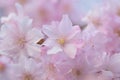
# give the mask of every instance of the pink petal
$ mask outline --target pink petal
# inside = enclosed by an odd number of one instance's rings
[[[57,54],[59,52],[63,51],[60,46],[54,46],[52,49],[48,50],[47,54]]]
[[[76,39],[80,39],[81,35],[80,36],[80,31],[78,30],[73,32],[68,36],[67,40],[70,41],[75,41]]]
[[[59,44],[55,42],[57,41],[52,39],[48,39],[42,44],[48,47],[52,47],[56,45],[57,45]]]
[[[72,23],[68,16],[66,15],[64,15],[60,23],[58,28],[60,32],[60,34],[66,35],[67,34],[71,31],[72,27]]]
[[[40,46],[36,44],[32,44],[34,45],[27,45],[26,49],[27,47],[27,56],[29,56],[37,58],[41,51]]]
[[[111,58],[109,62],[110,62],[109,68],[111,68],[109,69],[116,73],[120,73],[120,54],[114,54]]]
[[[75,58],[77,49],[74,44],[67,44],[66,46],[65,44],[64,51],[70,58]]]
[[[20,4],[16,3],[15,5],[17,9],[18,14],[22,16],[23,14],[23,8]]]
[[[26,38],[27,36],[27,41],[30,43],[37,43],[40,39],[44,38],[44,36],[41,32],[40,30],[34,28],[32,29],[28,32]]]
[[[43,32],[50,38],[56,39],[58,35],[57,36],[56,27],[54,26],[44,25],[42,29]]]

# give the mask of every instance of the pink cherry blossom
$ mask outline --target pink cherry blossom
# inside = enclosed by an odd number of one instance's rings
[[[21,57],[23,58],[19,61],[21,62],[16,63],[12,63],[11,66],[9,76],[11,77],[8,79],[13,80],[40,80],[41,78],[42,71],[41,70],[41,66],[40,68],[41,64],[37,62],[32,59]],[[14,78],[13,76],[14,74]]]
[[[12,13],[7,17],[6,18],[2,18],[3,26],[2,24],[1,31],[1,39],[2,37],[1,41],[2,45],[1,43],[1,49],[3,50],[1,50],[4,55],[12,56],[13,58],[18,57],[20,57],[22,55],[28,56],[32,56],[36,54],[39,54],[40,52],[40,47],[37,43],[42,37],[43,39],[43,36],[40,30],[37,29],[32,27],[32,21],[29,17],[25,16],[24,15],[23,10],[22,12],[22,8],[21,6],[17,4],[17,6],[18,14]]]
[[[48,54],[55,54],[61,51],[64,51],[69,57],[74,58],[76,54],[77,48],[76,41],[80,40],[79,39],[78,35],[80,35],[80,31],[78,26],[72,26],[72,22],[71,21],[68,17],[67,15],[64,15],[60,23],[56,22],[53,22],[52,25],[44,25],[42,31],[43,29],[43,31],[48,37],[47,41],[46,41],[45,45],[51,46],[51,48],[48,52]]]
[[[36,25],[33,27],[40,27],[40,29],[42,25],[48,23],[49,23],[53,20],[56,20],[56,14],[54,2],[53,4],[51,0],[36,0],[38,1],[31,0],[33,1],[29,1],[29,3],[24,6],[24,11],[25,9],[26,14],[33,18],[34,22],[33,21],[33,25]]]
[[[5,56],[0,56],[0,79],[3,80],[9,79],[10,66],[10,64],[13,62],[10,60],[11,59]]]
[[[4,1],[0,0],[1,5],[0,6],[0,10],[3,10],[3,12],[0,11],[0,17],[2,16],[0,25],[1,25],[0,30],[0,80],[120,80],[120,0],[110,0],[102,1],[104,2],[98,6],[100,7],[92,7],[95,9],[90,9],[87,14],[82,14],[81,7],[77,7],[79,0],[21,0],[12,0]],[[9,11],[10,13],[6,18],[1,15],[7,15]],[[16,2],[16,10],[15,12],[14,5]],[[81,16],[81,14],[84,15],[85,16]]]

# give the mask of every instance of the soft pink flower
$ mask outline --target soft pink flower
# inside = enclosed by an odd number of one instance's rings
[[[9,80],[41,80],[41,75],[43,72],[41,70],[41,66],[40,68],[41,64],[32,59],[31,59],[24,57],[19,61],[21,62],[16,63],[12,63],[11,66],[9,76],[10,77]]]
[[[43,28],[43,32],[46,33],[44,34],[48,36],[48,38],[45,44],[45,45],[52,46],[49,48],[51,48],[48,52],[48,54],[55,54],[61,51],[64,51],[69,57],[74,58],[76,54],[77,49],[77,45],[76,42],[78,42],[80,36],[78,35],[80,35],[80,31],[78,26],[72,26],[72,23],[68,17],[69,16],[64,15],[60,23],[56,22],[55,22],[51,25],[44,25]]]
[[[10,67],[11,61],[8,57],[4,56],[0,56],[0,79],[3,80],[8,80],[9,78]]]
[[[40,27],[44,24],[49,23],[53,20],[56,20],[57,17],[56,16],[55,6],[52,2],[51,0],[39,0],[35,1],[37,0],[31,0],[33,1],[29,1],[29,3],[24,5],[24,9],[27,15],[28,15],[33,18],[33,21],[34,19],[33,25],[36,25],[33,27]]]
[[[48,56],[43,56],[41,59],[41,67],[42,65],[41,70],[42,73],[41,78],[43,80],[65,80],[64,76],[61,74],[59,69],[56,65],[54,61],[52,61],[52,58],[54,57]]]
[[[54,63],[59,71],[60,71],[61,74],[64,75],[66,80],[84,80],[84,77],[88,74],[92,74],[94,67],[90,65],[88,65],[88,64],[85,57],[86,57],[84,53],[82,51],[78,52],[78,53],[74,59],[69,58],[66,56],[64,56],[64,53],[58,54],[53,56],[55,57],[53,57]]]
[[[22,8],[21,6],[17,4],[17,6],[18,14],[12,13],[6,18],[2,18],[3,26],[1,28],[1,35],[0,35],[2,39],[1,40],[1,50],[4,55],[12,56],[12,58],[20,57],[21,55],[28,56],[26,57],[31,56],[32,56],[36,54],[40,53],[40,47],[37,43],[42,37],[43,39],[43,36],[40,30],[37,29],[32,27],[32,20],[30,19],[28,18],[30,17],[24,16],[23,10],[22,12]]]
[[[80,24],[81,19],[83,16],[82,16],[83,14],[82,10],[81,10],[80,6],[78,6],[78,3],[81,3],[81,2],[79,2],[79,0],[69,0],[69,1],[68,0],[56,0],[55,4],[56,5],[55,8],[57,10],[58,13],[56,14],[56,18],[59,19],[62,17],[62,15],[64,15],[64,14],[68,14],[73,24],[76,24],[79,25]],[[77,15],[75,16],[75,15]],[[79,8],[78,8],[79,7]]]

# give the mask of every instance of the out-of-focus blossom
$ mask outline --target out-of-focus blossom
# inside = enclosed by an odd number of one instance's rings
[[[41,67],[41,65],[42,64],[38,63],[32,59],[26,58],[24,58],[19,61],[21,62],[16,63],[12,63],[11,66],[9,74],[10,78],[8,79],[13,80],[40,80],[41,78],[41,74],[42,74],[40,65]],[[14,78],[13,76],[14,74]]]
[[[53,20],[60,20],[63,14],[68,14],[70,17],[74,25],[75,24],[80,24],[81,18],[83,14],[81,10],[78,5],[79,0],[70,0],[69,2],[66,0],[36,0],[38,1],[34,0],[11,0],[3,1],[5,0],[0,0],[0,1],[2,4],[0,7],[0,9],[4,11],[4,15],[3,13],[2,16],[5,15],[7,15],[9,12],[14,11],[15,11],[15,9],[14,4],[17,3],[21,3],[19,4],[23,5],[24,9],[26,14],[33,18],[34,22],[33,20],[33,25],[35,25],[35,27],[41,27],[41,25],[48,23],[49,23]],[[75,15],[77,16],[74,16]]]
[[[81,8],[78,6],[79,0],[69,0],[69,2],[66,0],[57,0],[56,2],[56,6],[57,12],[60,12],[58,13],[57,14],[57,18],[60,19],[61,18],[63,14],[68,14],[73,24],[80,25],[81,18],[84,16],[82,16],[83,14]],[[75,15],[77,16],[74,16]]]
[[[120,57],[119,59],[120,55],[119,53],[117,53],[115,54],[110,56],[108,60],[107,67],[107,69],[111,71],[114,75],[114,79],[115,78],[119,77],[120,71],[119,73],[120,70],[119,69],[120,63],[119,65],[120,61]]]
[[[10,69],[11,60],[7,57],[3,56],[0,56],[0,79],[3,80],[9,79],[9,75]]]
[[[36,26],[34,27],[40,27],[44,24],[49,23],[56,18],[56,13],[54,4],[49,0],[40,0],[34,1],[35,0],[31,1],[27,4],[24,6],[24,11],[25,9],[26,14],[33,18],[34,22],[33,20],[33,24]]]

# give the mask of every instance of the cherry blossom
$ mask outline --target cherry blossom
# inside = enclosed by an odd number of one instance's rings
[[[32,27],[32,21],[29,17],[25,16],[24,15],[23,10],[22,12],[22,7],[18,4],[16,5],[18,12],[18,14],[12,13],[7,17],[3,18],[2,19],[3,24],[1,28],[1,39],[2,37],[1,41],[2,45],[1,43],[1,53],[5,54],[3,55],[14,56],[14,58],[16,57],[20,57],[22,55],[26,55],[27,57],[32,56],[37,53],[38,54],[40,54],[40,47],[37,43],[39,40],[43,38],[43,36],[40,30],[37,29]]]
[[[79,40],[78,35],[80,34],[80,30],[78,26],[72,26],[72,22],[71,21],[68,17],[67,15],[64,15],[60,23],[56,22],[53,22],[52,25],[44,25],[43,30],[44,33],[48,36],[48,40],[45,44],[49,46],[51,46],[52,50],[51,48],[48,52],[48,54],[56,54],[58,52],[62,51],[66,53],[69,57],[74,58],[76,54],[77,49],[77,45],[75,41],[78,41]],[[50,42],[51,40],[51,44]]]
[[[0,33],[0,80],[120,80],[120,0],[107,0],[105,1],[97,7],[94,5],[93,9],[90,9],[86,14],[82,14],[81,7],[76,9],[77,4],[77,0],[20,0],[4,1],[0,0],[1,3],[0,8],[3,12],[0,11],[1,22]],[[7,17],[1,16],[9,13]],[[16,3],[15,7],[16,9],[15,11],[14,7],[15,2]]]
[[[41,66],[40,68],[41,64],[37,62],[32,59],[22,57],[21,61],[17,63],[12,63],[11,66],[9,74],[10,78],[10,80],[40,80],[41,78],[41,76],[42,72],[38,70],[42,69],[41,68]],[[14,78],[13,76],[14,74]]]

